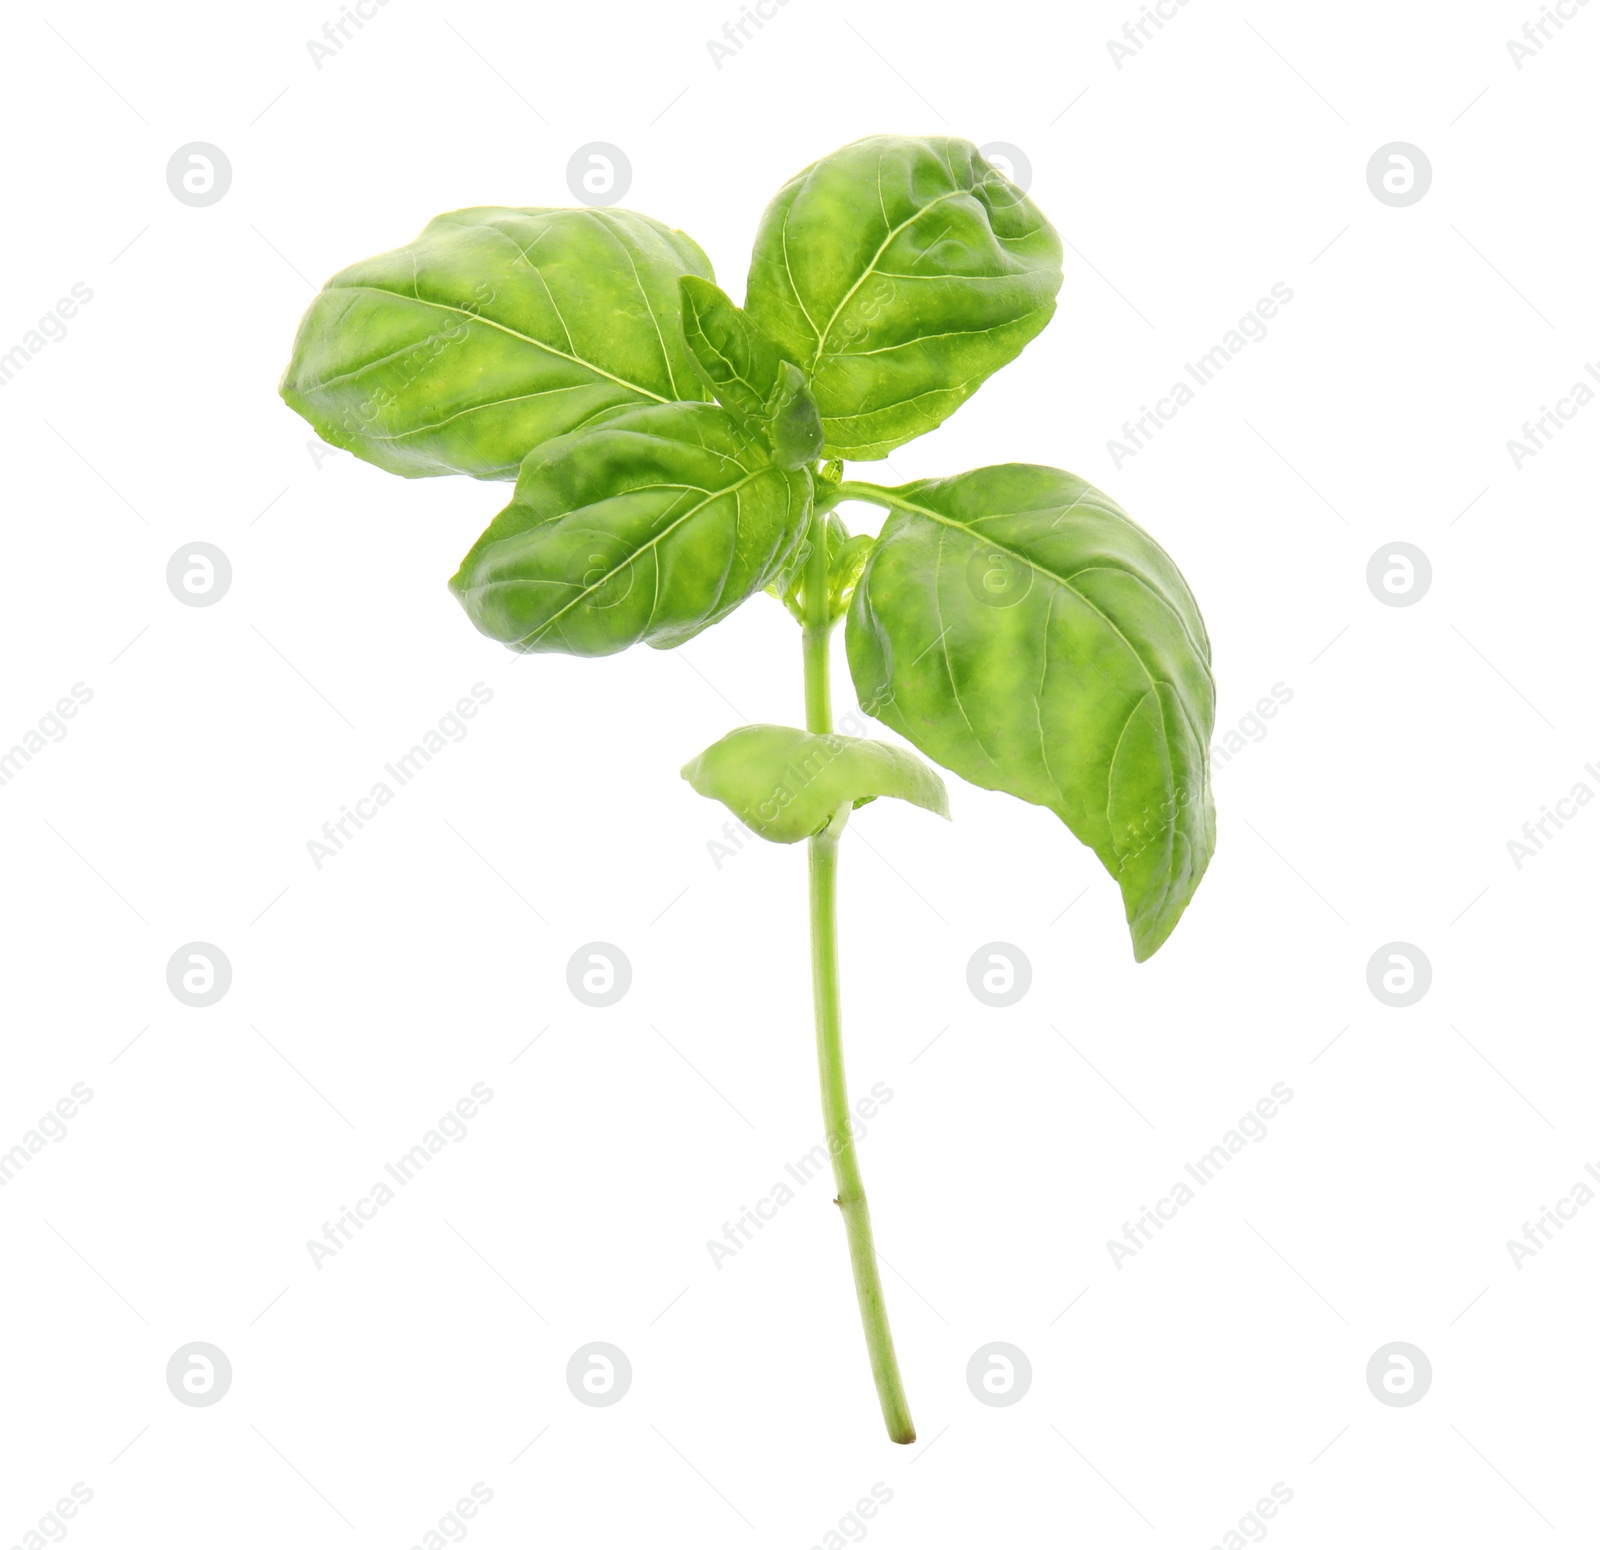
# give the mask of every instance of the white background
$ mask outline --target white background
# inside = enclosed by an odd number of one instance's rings
[[[0,391],[4,468],[0,745],[9,748],[80,682],[94,698],[0,793],[5,981],[0,1150],[82,1081],[94,1098],[0,1193],[0,1546],[18,1543],[77,1481],[95,1494],[67,1527],[79,1545],[415,1545],[479,1481],[494,1498],[467,1527],[478,1545],[818,1545],[879,1481],[893,1497],[863,1528],[872,1544],[1216,1545],[1280,1481],[1293,1498],[1263,1529],[1286,1546],[1593,1544],[1598,1203],[1518,1270],[1505,1245],[1597,1162],[1593,888],[1600,810],[1589,806],[1518,870],[1506,844],[1600,760],[1593,677],[1597,406],[1518,471],[1505,443],[1600,360],[1593,192],[1600,5],[1584,9],[1519,72],[1507,51],[1534,4],[1188,5],[1119,70],[1107,49],[1136,4],[965,10],[793,0],[720,71],[706,49],[736,5],[386,6],[318,71],[305,45],[337,11],[329,4],[49,7],[8,20],[3,351],[78,281],[94,299]],[[918,1444],[884,1440],[828,1186],[811,1185],[720,1271],[705,1245],[820,1138],[805,945],[803,850],[752,845],[717,869],[707,849],[726,817],[678,779],[679,764],[741,720],[800,720],[798,632],[764,597],[677,653],[518,659],[473,633],[443,583],[507,492],[464,480],[401,481],[341,454],[321,463],[275,387],[313,286],[455,206],[567,204],[566,161],[586,141],[621,145],[634,167],[626,203],[691,232],[737,297],[763,202],[805,162],[858,135],[892,130],[1015,143],[1033,163],[1032,194],[1071,246],[1055,324],[943,428],[895,455],[889,481],[1014,459],[1060,464],[1106,488],[1174,554],[1209,621],[1224,731],[1281,682],[1293,698],[1217,775],[1218,854],[1170,944],[1136,967],[1113,882],[1050,814],[952,781],[953,824],[883,801],[855,817],[842,864],[847,1049],[853,1090],[893,1089],[861,1149]],[[1295,299],[1153,445],[1118,469],[1106,443],[1280,281]],[[1120,1270],[1105,1246],[1278,1081],[1294,1092],[1268,1133]],[[494,1092],[466,1135],[320,1270],[305,1246],[478,1081]],[[306,843],[480,681],[494,694],[469,731],[319,871]],[[597,1339],[629,1354],[634,1386],[613,1408],[579,1406],[563,1381],[569,1355]],[[230,556],[233,586],[214,608],[180,607],[164,582],[169,555],[201,539]],[[229,1354],[233,1387],[214,1408],[179,1405],[163,1378],[169,1356],[197,1339]],[[1364,580],[1369,556],[1400,539],[1430,556],[1433,587],[1415,607],[1383,607]],[[167,158],[190,140],[221,146],[234,170],[226,198],[190,209],[167,191]],[[568,993],[567,959],[595,939],[628,954],[633,988],[607,1011]],[[968,993],[967,959],[997,939],[1031,959],[1030,994],[998,1011]],[[233,986],[202,1011],[168,993],[167,959],[196,939],[224,949]],[[1008,1409],[975,1401],[966,1362],[996,1339],[1029,1353],[1033,1387]],[[1399,939],[1432,961],[1428,996],[1397,1011],[1368,991],[1368,958]],[[1373,197],[1366,162],[1395,139],[1426,151],[1433,187],[1409,209]],[[1406,1409],[1368,1392],[1367,1359],[1395,1340],[1428,1353],[1433,1387]]]

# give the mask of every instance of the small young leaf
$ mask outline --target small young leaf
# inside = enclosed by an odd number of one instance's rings
[[[557,651],[586,656],[609,655],[642,641],[661,648],[679,645],[727,614],[780,573],[806,528],[810,502],[810,475],[777,469],[728,412],[710,403],[682,403],[619,410],[587,429],[545,444],[526,458],[512,499],[471,549],[449,584],[479,631],[521,652]]]
[[[1199,884],[1214,849],[1215,829],[1208,761],[1215,702],[1208,637],[1195,601],[1172,560],[1108,498],[1069,473],[1014,463],[885,490],[844,486],[891,508],[854,596],[847,624],[849,665],[862,705],[933,759],[973,782],[1051,808],[1097,855],[1121,887],[1137,960],[1148,958],[1169,935]]]
[[[947,794],[940,776],[914,754],[882,742],[830,734],[814,734],[790,727],[756,724],[742,727],[726,735],[684,766],[682,774],[697,793],[723,802],[737,818],[761,837],[779,843],[795,843],[823,830],[845,802],[857,806],[878,796],[893,796],[948,818]]]
[[[787,361],[780,363],[779,379],[769,403],[767,433],[774,450],[774,461],[781,467],[796,469],[816,461],[823,447],[823,433],[819,410],[799,368]]]
[[[1035,205],[962,139],[878,136],[855,142],[811,165],[785,185],[767,208],[755,241],[745,312],[805,374],[821,411],[827,455],[863,460],[879,458],[945,420],[988,376],[1013,359],[1050,319],[1061,280],[1061,241]]]
[[[680,279],[684,333],[696,372],[722,404],[772,447],[774,463],[795,470],[815,461],[822,448],[821,418],[799,367],[782,359],[763,331],[715,285],[694,275]]]
[[[411,245],[356,264],[331,279],[303,318],[279,393],[325,440],[391,472],[410,477],[463,473],[486,479],[513,479],[529,450],[618,406],[706,399],[682,338],[678,278],[686,273],[710,279],[712,266],[692,239],[649,218],[623,210],[481,207],[438,216]]]
[[[780,358],[771,341],[718,286],[698,276],[686,275],[679,280],[684,335],[695,371],[724,407],[749,421],[759,423],[768,416],[768,403],[779,383]]]
[[[843,617],[876,540],[871,534],[848,535],[835,514],[829,513],[830,544],[829,566],[830,619],[834,620]]]
[[[836,512],[829,511],[826,518],[826,539],[828,547],[829,622],[833,623],[844,616],[850,598],[875,540],[871,534],[850,535]],[[783,603],[798,623],[805,625],[807,615],[805,594],[806,566],[809,555],[809,538],[804,538],[783,569],[766,588],[768,593]]]

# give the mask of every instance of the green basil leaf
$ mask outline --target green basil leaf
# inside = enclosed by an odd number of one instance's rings
[[[279,392],[325,440],[393,473],[414,477],[461,473],[487,479],[513,479],[529,450],[618,406],[706,399],[682,339],[678,278],[686,273],[710,278],[711,264],[692,239],[649,218],[623,210],[480,207],[438,216],[411,245],[349,267],[330,280],[303,318]]]
[[[692,275],[678,281],[683,305],[683,329],[695,370],[723,406],[746,422],[748,428],[769,443],[778,466],[795,470],[816,460],[823,446],[820,416],[803,374],[793,363],[783,360],[764,332],[715,285]]]
[[[513,497],[469,552],[449,584],[479,631],[521,652],[558,651],[589,657],[610,654],[642,641],[661,648],[680,644],[720,619],[781,572],[809,520],[810,474],[777,469],[729,412],[711,403],[680,403],[618,410],[588,429],[545,443],[524,460]]]
[[[850,535],[843,530],[842,522],[830,512],[829,527],[830,542],[829,559],[829,574],[830,620],[836,620],[844,615],[876,541],[872,534]],[[836,522],[838,526],[837,536],[833,528]]]
[[[746,297],[746,313],[806,375],[821,412],[827,455],[872,460],[940,424],[991,374],[1011,360],[1050,321],[1061,280],[1061,241],[1035,205],[962,139],[875,137],[855,142],[811,165],[785,185],[765,211],[755,244]]]
[[[694,370],[724,407],[754,423],[767,417],[769,399],[778,385],[780,361],[773,343],[720,288],[708,280],[690,275],[678,280],[682,304],[682,325]]]
[[[1215,705],[1209,642],[1197,605],[1171,558],[1106,496],[1069,473],[1013,463],[887,490],[845,484],[844,491],[891,507],[855,592],[846,629],[851,672],[863,706],[933,759],[979,786],[1004,791],[1053,810],[1098,857],[1121,887],[1137,959],[1146,959],[1164,942],[1193,896],[1214,850],[1215,822],[1209,775],[1209,748]]]
[[[822,449],[824,438],[819,409],[799,368],[785,360],[780,366],[778,383],[770,400],[766,431],[773,448],[774,461],[784,468],[799,468],[816,460]]]
[[[737,818],[761,837],[779,843],[794,843],[823,830],[845,802],[857,806],[878,796],[893,796],[949,818],[947,796],[943,781],[927,764],[910,752],[882,742],[831,734],[815,734],[790,727],[756,724],[739,728],[720,739],[683,767],[682,774],[697,793],[723,802]]]

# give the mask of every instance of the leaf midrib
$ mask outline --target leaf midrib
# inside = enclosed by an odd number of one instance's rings
[[[519,640],[518,645],[526,646],[548,633],[562,616],[627,567],[635,563],[646,550],[652,549],[698,513],[717,500],[729,495],[736,497],[741,489],[771,469],[763,467],[748,473],[736,483],[708,493],[704,499],[676,518],[666,527],[632,552],[597,581],[574,596],[540,625],[538,629]],[[676,488],[687,490],[700,487],[687,485],[670,486],[660,485],[648,488]],[[570,517],[586,507],[562,514]],[[614,494],[635,494],[636,489]]]
[[[562,351],[543,341],[523,333],[482,314],[417,295],[407,296],[402,292],[383,286],[365,283],[357,285],[343,285],[329,289],[367,291],[461,316],[469,320],[498,330],[517,340],[578,366],[657,403],[668,403],[673,401],[611,372],[579,356]]]
[[[867,266],[838,303],[824,328],[819,334],[817,348],[813,355],[809,370],[814,371],[822,355],[828,336],[842,311],[862,285],[875,271],[878,262],[894,239],[904,230],[938,205],[950,199],[972,194],[970,189],[955,188],[922,206],[912,215],[888,232]],[[785,221],[785,236],[787,227],[787,211]],[[796,288],[797,301],[800,296]]]

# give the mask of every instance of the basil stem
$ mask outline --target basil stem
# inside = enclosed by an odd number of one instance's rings
[[[885,1424],[894,1443],[910,1444],[916,1438],[894,1349],[863,1182],[854,1143],[843,1057],[836,907],[838,843],[852,806],[846,801],[826,828],[809,840],[809,890],[813,991],[819,1071],[825,1126],[837,1192],[835,1200],[843,1216],[865,1337]],[[826,511],[813,510],[804,584],[805,618],[803,642],[807,728],[812,733],[832,732],[829,673],[830,601]]]

